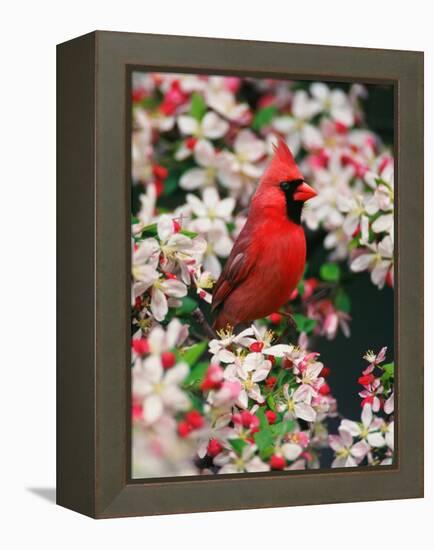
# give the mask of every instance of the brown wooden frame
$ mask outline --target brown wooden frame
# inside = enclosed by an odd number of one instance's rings
[[[413,52],[106,32],[98,31],[58,45],[58,225],[57,503],[95,518],[144,515],[419,497],[423,496],[423,52]],[[130,226],[129,151],[130,104],[127,84],[133,67],[166,71],[363,82],[393,84],[395,92],[396,213],[395,332],[398,377],[397,390],[397,462],[389,467],[176,478],[138,481],[130,479],[129,385],[129,316]]]

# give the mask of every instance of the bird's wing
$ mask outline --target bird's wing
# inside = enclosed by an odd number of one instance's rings
[[[245,280],[252,268],[254,264],[253,258],[251,252],[249,255],[249,247],[251,240],[246,235],[245,239],[241,234],[235,244],[220,276],[214,288],[212,302],[212,312],[221,305],[231,292]]]

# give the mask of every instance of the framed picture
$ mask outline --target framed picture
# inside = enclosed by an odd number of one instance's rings
[[[58,45],[58,468],[57,503],[96,518],[420,497],[423,493],[423,53],[106,32],[98,31]]]

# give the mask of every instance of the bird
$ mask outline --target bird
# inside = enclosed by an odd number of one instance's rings
[[[235,243],[213,290],[211,310],[216,316],[213,326],[214,331],[233,330],[240,325],[244,326],[275,312],[286,303],[303,275],[306,261],[306,240],[304,230],[301,224],[301,216],[304,203],[317,195],[316,191],[306,182],[286,142],[281,137],[274,147],[274,153],[260,180],[250,204],[247,220]]]

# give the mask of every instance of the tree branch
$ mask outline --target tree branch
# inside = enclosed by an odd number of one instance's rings
[[[203,313],[199,307],[197,307],[192,313],[193,318],[200,324],[206,336],[211,339],[215,339],[219,337],[209,324],[206,319]]]

